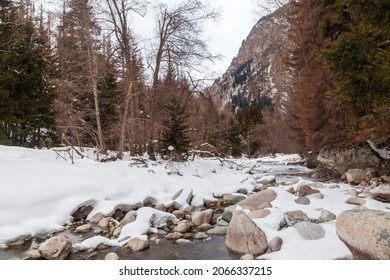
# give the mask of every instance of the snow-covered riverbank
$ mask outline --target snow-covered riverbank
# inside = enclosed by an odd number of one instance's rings
[[[142,162],[128,158],[120,161],[105,163],[98,162],[93,159],[94,155],[90,153],[90,158],[76,159],[74,164],[61,158],[52,150],[37,150],[0,146],[0,243],[5,243],[11,239],[23,235],[34,235],[62,228],[65,223],[72,220],[71,214],[82,205],[93,205],[93,210],[88,214],[87,221],[98,213],[108,216],[112,215],[119,205],[137,208],[146,204],[172,206],[184,210],[192,210],[201,209],[205,204],[220,200],[226,194],[240,195],[246,197],[253,191],[267,189],[276,193],[276,198],[270,202],[269,213],[263,218],[252,218],[258,227],[262,229],[269,241],[277,237],[283,240],[282,249],[260,256],[269,259],[326,259],[351,258],[351,253],[336,235],[335,220],[323,221],[321,216],[328,212],[337,216],[343,211],[361,207],[345,202],[350,198],[359,196],[367,208],[390,212],[388,208],[389,204],[374,200],[356,192],[355,188],[346,184],[322,184],[287,175],[293,173],[304,173],[309,171],[303,167],[283,165],[288,161],[300,159],[298,155],[282,155],[267,158],[226,160],[222,163],[217,159],[210,158],[178,163],[162,161],[153,162],[146,159]],[[140,207],[136,221],[121,228],[122,232],[118,238],[109,243],[99,236],[99,242],[119,246],[122,241],[136,236],[145,239],[149,238],[146,234],[157,230],[152,228],[157,223],[150,223],[151,215],[162,223],[168,220],[174,222],[171,216]],[[297,210],[303,221],[320,223],[321,238],[304,238],[299,228],[293,226]],[[309,185],[320,192],[306,197],[308,202],[297,201],[296,193],[302,185]],[[96,237],[75,246],[81,248],[97,246]],[[182,195],[173,201],[172,196],[182,189]],[[281,223],[288,221],[287,225],[281,231]],[[237,206],[247,212],[245,206]],[[249,194],[236,193],[243,190]],[[191,193],[191,200],[187,199]]]

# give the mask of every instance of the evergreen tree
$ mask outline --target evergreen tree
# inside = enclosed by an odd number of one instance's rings
[[[180,154],[187,152],[190,144],[189,136],[187,135],[188,131],[188,125],[186,125],[186,121],[188,117],[185,106],[181,105],[177,97],[173,97],[171,101],[167,105],[168,116],[169,114],[168,120],[163,123],[167,129],[163,132],[162,141],[164,149],[168,149],[171,145],[174,149],[175,153]]]
[[[227,143],[231,156],[235,157],[239,157],[242,156],[243,152],[243,148],[241,132],[240,125],[238,122],[231,119],[229,125],[230,123],[230,125],[227,131],[227,138],[226,136]]]
[[[25,14],[24,5],[15,6],[11,1],[2,1],[0,13],[0,107],[0,126],[3,131],[3,136],[7,137],[13,145],[35,146],[39,147],[56,143],[56,131],[55,113],[53,106],[55,96],[52,88],[47,82],[50,69],[50,58],[48,54],[48,48],[44,41],[37,33],[31,17]]]

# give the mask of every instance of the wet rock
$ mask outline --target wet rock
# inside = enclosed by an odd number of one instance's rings
[[[353,210],[342,212],[338,217],[336,224],[336,231],[339,237],[351,251],[355,259],[375,259],[390,260],[390,213],[373,210],[359,210]]]
[[[304,185],[300,187],[298,191],[298,196],[300,197],[309,195],[317,193],[320,193],[320,191],[316,189],[312,189],[311,187],[307,185]]]
[[[100,244],[96,246],[96,250],[105,250],[109,248],[109,246],[103,243]]]
[[[197,228],[201,231],[207,231],[211,229],[212,227],[213,229],[213,226],[207,223],[205,223],[201,225]]]
[[[254,194],[236,204],[242,207],[242,208],[246,208],[252,210],[256,210],[258,206],[259,206],[265,203],[271,203],[276,198],[277,194],[272,190],[265,190]]]
[[[263,218],[267,216],[272,212],[270,210],[266,209],[261,209],[259,210],[255,210],[249,213],[248,214],[248,218],[249,216],[252,220],[253,219]]]
[[[298,197],[298,198],[294,200],[297,204],[305,205],[309,205],[310,203],[310,199],[304,196],[300,197]]]
[[[72,243],[71,242],[67,237],[63,236],[57,236],[51,238],[47,240],[39,246],[38,250],[41,256],[46,259],[49,260],[63,260],[68,256],[71,251],[72,247]]]
[[[183,221],[179,223],[174,229],[174,231],[179,233],[183,233],[187,232],[190,228],[190,224],[186,221]]]
[[[390,202],[390,184],[384,184],[371,190],[370,193],[372,194],[373,198],[379,201],[386,202]]]
[[[32,260],[36,260],[41,258],[41,256],[38,250],[32,249],[24,253],[25,256],[27,256],[23,259]]]
[[[9,247],[21,246],[31,241],[32,237],[30,234],[26,234],[28,235],[22,235],[7,241],[5,244],[8,248]]]
[[[352,197],[348,198],[345,202],[345,203],[353,205],[361,205],[365,204],[366,200],[365,202],[365,199],[360,198],[356,197]]]
[[[133,238],[127,242],[124,246],[125,251],[126,250],[130,250],[134,252],[141,251],[145,250],[149,248],[149,242],[148,240],[144,240],[137,238]]]
[[[105,216],[101,213],[99,212],[95,214],[94,214],[90,220],[90,222],[94,224],[98,224],[104,217]]]
[[[90,231],[91,231],[92,227],[92,225],[88,223],[83,225],[82,225],[76,228],[75,231],[77,233],[86,233]]]
[[[198,240],[203,239],[205,239],[209,237],[209,235],[208,235],[204,232],[199,232],[195,234],[194,238]]]
[[[211,224],[213,220],[214,210],[210,209],[209,209],[202,211],[198,212],[194,212],[192,215],[192,223],[196,226],[198,226],[202,224],[207,223]]]
[[[105,257],[105,260],[119,260],[119,256],[114,252],[112,252],[108,253]]]
[[[247,254],[243,255],[240,259],[241,260],[254,260],[254,256],[251,254]]]
[[[322,210],[321,213],[320,217],[320,221],[324,222],[324,223],[335,220],[336,219],[336,215],[335,214],[331,212],[326,210]]]
[[[91,212],[92,212],[93,208],[93,206],[91,205],[84,205],[79,207],[71,213],[72,218],[73,216],[73,221],[77,221],[86,219]]]
[[[226,235],[227,233],[227,231],[228,227],[226,226],[219,226],[215,227],[207,231],[207,234],[214,235]]]
[[[362,181],[364,180],[365,176],[365,171],[361,169],[350,169],[342,175],[341,179],[345,181],[350,184],[357,185]]]
[[[301,222],[296,224],[295,223],[294,227],[298,232],[301,236],[303,238],[306,240],[316,240],[321,239],[325,237],[325,231],[322,227],[321,225],[313,223],[307,222]]]
[[[192,242],[190,240],[186,239],[177,239],[175,242],[176,244],[181,245],[191,244]]]
[[[266,236],[262,230],[242,211],[234,211],[232,219],[228,227],[226,241],[225,243],[226,247],[235,252],[245,254],[252,254],[257,255],[262,254],[266,252],[268,248],[268,244]]]
[[[283,241],[280,237],[276,237],[272,239],[269,243],[269,249],[273,252],[280,251],[281,247],[282,247]]]
[[[171,213],[176,216],[177,219],[181,219],[185,218],[186,215],[184,211],[182,210],[175,210]]]
[[[297,211],[290,211],[285,214],[285,219],[288,225],[293,225],[300,222],[306,222],[310,221],[310,220],[306,214],[300,210],[295,210]]]
[[[174,233],[170,233],[166,235],[166,239],[168,240],[179,239],[183,237],[184,235],[182,233],[176,232],[172,232]]]

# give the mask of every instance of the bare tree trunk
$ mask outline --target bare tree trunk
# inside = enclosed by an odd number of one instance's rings
[[[123,155],[124,147],[124,142],[126,130],[127,120],[128,115],[129,111],[129,105],[132,93],[132,82],[130,81],[128,90],[127,95],[125,100],[125,104],[124,113],[121,126],[120,137],[119,149],[118,154],[118,158],[122,159]]]
[[[95,108],[95,114],[97,127],[97,131],[99,144],[100,147],[99,148],[101,152],[105,153],[105,146],[103,137],[103,133],[102,129],[100,113],[99,102],[99,98],[98,94],[97,83],[96,79],[94,79],[93,84],[93,92]]]

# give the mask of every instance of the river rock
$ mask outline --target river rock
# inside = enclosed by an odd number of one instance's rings
[[[320,193],[320,191],[316,189],[312,189],[311,187],[307,185],[304,185],[300,187],[298,192],[298,196],[302,197],[303,196],[312,195],[310,194]]]
[[[46,259],[49,260],[63,260],[68,256],[71,251],[72,247],[72,243],[71,242],[67,237],[63,236],[57,236],[51,238],[47,240],[39,246],[38,250],[41,256]]]
[[[320,152],[317,159],[321,164],[330,170],[334,173],[340,176],[349,170],[349,169],[356,168],[362,169],[378,167],[382,162],[382,158],[371,148],[367,142],[347,148],[336,148],[329,146],[324,147]]]
[[[263,218],[267,216],[271,213],[271,211],[267,209],[261,209],[259,210],[250,211],[252,212],[248,213],[248,217],[250,217],[252,219],[256,219]]]
[[[371,190],[370,193],[372,194],[373,198],[379,201],[386,202],[390,202],[390,184],[384,184]]]
[[[326,210],[322,210],[321,213],[320,217],[320,221],[325,223],[331,221],[335,220],[336,219],[336,215],[335,214],[331,212]]]
[[[229,223],[232,217],[234,211],[235,211],[237,207],[236,205],[232,205],[230,206],[225,208],[223,214],[222,213],[221,218],[225,221]]]
[[[296,224],[295,223],[294,227],[298,232],[301,236],[303,238],[306,240],[315,240],[322,239],[325,235],[325,231],[322,227],[321,225],[313,223],[307,222],[301,222]]]
[[[90,222],[94,224],[98,224],[104,217],[105,216],[101,213],[99,212],[95,214],[94,214],[90,220]]]
[[[207,231],[207,234],[214,235],[226,235],[227,233],[227,231],[228,227],[226,226],[219,226],[215,227]]]
[[[203,211],[198,212],[194,212],[192,215],[192,223],[196,226],[198,226],[202,224],[207,223],[211,224],[213,220],[214,211],[212,209],[208,209]]]
[[[217,220],[217,225],[220,226],[228,226],[229,224],[230,223],[222,219],[222,217],[219,217]]]
[[[309,198],[324,199],[324,195],[321,193],[313,193],[315,194],[308,195],[308,199]]]
[[[380,180],[384,183],[390,183],[390,175],[384,175],[380,177]]]
[[[304,196],[300,197],[298,197],[298,198],[294,200],[297,204],[305,205],[309,205],[310,203],[310,199]]]
[[[305,222],[310,221],[310,220],[306,214],[300,210],[295,210],[297,211],[290,211],[286,213],[285,214],[285,219],[288,225],[293,225],[300,222]]]
[[[137,238],[133,238],[127,242],[124,246],[125,251],[126,250],[130,250],[129,249],[134,252],[141,251],[145,250],[149,248],[149,242],[148,240],[144,240]]]
[[[350,184],[357,185],[364,180],[365,176],[365,171],[361,169],[350,169],[342,175],[341,179],[345,181]]]
[[[232,219],[228,227],[226,241],[225,243],[226,247],[235,252],[243,254],[252,254],[257,255],[262,254],[266,252],[268,248],[268,244],[266,236],[262,230],[242,211],[234,211]]]
[[[256,182],[257,183],[265,185],[271,184],[276,182],[276,179],[274,175],[270,175],[264,176],[255,175],[254,178]]]
[[[188,221],[182,221],[184,222],[180,222],[174,229],[174,231],[179,233],[183,233],[187,232],[190,228],[190,224],[188,223],[186,222]]]
[[[20,246],[25,244],[29,242],[32,238],[33,237],[29,234],[25,235],[22,235],[7,241],[5,244],[7,247],[11,247]]]
[[[25,257],[26,255],[25,259],[32,260],[36,260],[41,258],[41,256],[38,250],[32,249],[24,253]]]
[[[184,235],[182,233],[178,232],[172,232],[174,233],[170,233],[166,235],[166,239],[168,240],[179,239],[183,237]]]
[[[76,210],[72,211],[71,216],[73,217],[73,221],[77,221],[81,220],[86,219],[91,212],[92,212],[93,208],[93,206],[91,205],[85,205],[78,207]]]
[[[179,245],[185,245],[193,243],[189,240],[187,239],[186,239],[178,239],[174,242]]]
[[[254,260],[254,256],[251,254],[247,254],[243,255],[240,259],[241,260]]]
[[[249,192],[245,189],[241,188],[242,189],[237,190],[237,193],[244,194],[242,195],[247,195],[248,193]]]
[[[313,183],[308,183],[307,185],[312,188],[317,189],[322,189],[326,188],[322,183],[316,182],[311,182]]]
[[[269,203],[264,203],[260,204],[260,205],[256,207],[256,210],[259,210],[267,208],[272,208],[272,205]]]
[[[75,232],[80,233],[84,233],[88,232],[92,229],[92,225],[88,223],[83,225],[82,225],[76,228],[75,231]]]
[[[112,252],[108,253],[105,257],[105,260],[119,260],[119,256],[114,252]]]
[[[199,240],[201,239],[205,239],[209,237],[209,235],[208,235],[204,232],[199,232],[195,234],[194,238]]]
[[[213,229],[213,226],[207,223],[205,223],[201,225],[197,228],[201,231],[207,231],[211,229],[212,227]]]
[[[266,203],[271,203],[277,196],[277,194],[272,190],[264,190],[249,196],[245,199],[236,204],[240,206],[240,207],[245,208],[252,210],[256,210],[258,206],[263,204]]]
[[[177,219],[181,219],[185,218],[186,215],[184,211],[182,210],[175,210],[171,213],[176,216]]]
[[[163,204],[159,204],[154,207],[155,209],[160,211],[165,212],[167,211],[167,207]]]
[[[106,217],[102,219],[101,219],[98,224],[98,227],[102,229],[103,230],[107,231],[109,228],[110,221],[111,222],[115,220],[111,217]]]
[[[280,237],[276,237],[272,239],[269,243],[269,247],[272,252],[280,251],[281,247],[282,247],[283,241]]]
[[[352,197],[348,198],[345,202],[345,203],[353,205],[361,205],[365,204],[366,201],[364,201],[366,200],[358,197]]]
[[[233,205],[238,203],[246,198],[247,197],[243,196],[239,195],[240,196],[234,196],[230,199],[228,200],[230,204],[234,204]]]
[[[134,210],[130,210],[132,211],[129,211],[121,221],[120,220],[119,226],[123,227],[124,226],[135,221],[137,217],[137,212]]]
[[[390,260],[390,213],[374,210],[365,209],[365,210],[360,209],[358,210],[353,210],[342,212],[338,217],[336,223],[336,231],[339,237],[351,251],[355,259],[375,259]]]

